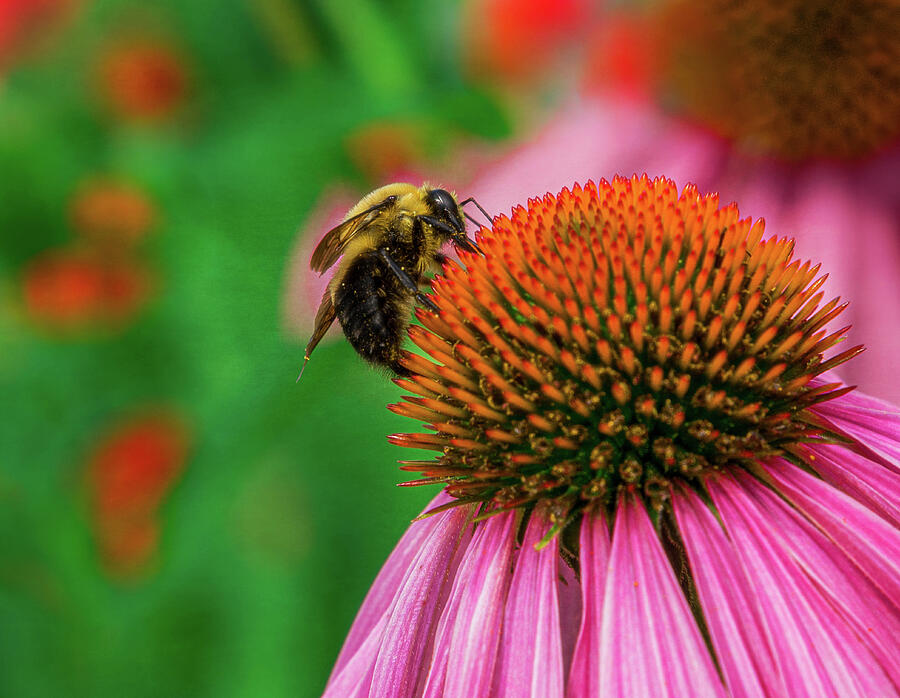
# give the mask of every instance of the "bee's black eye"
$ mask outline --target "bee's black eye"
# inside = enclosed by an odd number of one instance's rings
[[[457,204],[453,196],[445,190],[441,189],[434,189],[427,194],[428,201],[431,206],[434,213],[439,215],[448,211],[455,212],[457,208]]]

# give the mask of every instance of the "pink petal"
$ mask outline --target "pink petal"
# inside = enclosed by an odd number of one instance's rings
[[[522,698],[530,696],[537,698],[562,698],[564,681],[557,588],[558,566],[558,543],[556,537],[541,550],[535,550],[535,546],[549,530],[550,525],[537,509],[530,518],[516,564],[505,613],[500,648],[500,660],[494,684],[494,695],[499,697]]]
[[[438,515],[443,517],[442,535],[439,539],[427,542],[416,557],[400,585],[375,663],[372,681],[372,689],[375,695],[397,697],[415,695],[427,672],[426,651],[432,641],[440,612],[446,600],[459,558],[458,552],[465,550],[470,534],[467,530],[472,510],[470,506],[460,506]]]
[[[601,695],[605,697],[664,696],[724,696],[725,692],[684,596],[643,505],[631,495],[620,498],[613,534],[611,556],[604,595],[600,653]]]
[[[815,412],[828,420],[841,431],[860,443],[857,450],[881,460],[885,465],[900,473],[900,409],[856,390],[839,398],[825,402],[815,407]]]
[[[892,695],[894,690],[878,663],[847,623],[805,568],[797,563],[792,553],[797,541],[786,536],[783,545],[776,542],[783,533],[773,521],[773,512],[790,513],[789,506],[773,495],[760,499],[761,485],[748,475],[740,474],[710,478],[707,483],[710,494],[733,544],[747,580],[751,580],[757,590],[757,610],[767,630],[768,640],[787,687],[786,695],[825,695],[852,696]]]
[[[577,639],[582,619],[582,586],[576,573],[563,559],[559,567],[559,581],[557,588],[559,603],[560,628],[563,659],[564,676],[568,676],[571,669]]]
[[[807,457],[810,465],[823,479],[845,492],[896,526],[900,528],[900,477],[893,471],[843,446],[819,444],[809,448]]]
[[[790,555],[816,585],[820,592],[877,660],[896,686],[900,686],[900,664],[895,660],[900,642],[900,610],[897,597],[886,596],[825,532],[812,524],[778,498],[771,490],[749,477],[745,477],[747,487],[770,515],[773,532],[772,540]],[[786,480],[807,480],[804,485],[812,483],[843,497],[829,485],[821,482],[790,463],[780,462],[767,467],[770,473],[776,470]],[[819,490],[823,502],[829,501],[831,494]]]
[[[340,671],[334,670],[330,678],[322,698],[364,698],[369,695],[374,667],[374,661],[383,638],[385,629],[390,617],[390,610],[386,610],[376,622],[371,625],[369,634],[358,645],[354,653],[346,657]]]
[[[601,636],[603,600],[610,549],[610,538],[605,513],[599,511],[586,513],[581,524],[579,557],[581,570],[581,587],[583,603],[583,615],[568,682],[568,695],[572,698],[592,698],[600,695],[600,668],[599,663]]]
[[[366,598],[341,652],[324,695],[337,697],[352,693],[351,687],[364,686],[358,689],[365,695],[370,686],[382,695],[400,696],[411,695],[423,673],[424,655],[436,625],[436,614],[444,603],[458,559],[458,550],[465,547],[469,534],[467,525],[472,507],[458,507],[412,524],[385,564]],[[446,495],[440,494],[427,508],[448,501]]]
[[[329,684],[371,634],[376,625],[382,621],[385,613],[391,608],[400,583],[407,574],[414,559],[431,539],[454,534],[446,527],[446,518],[442,513],[416,522],[407,529],[382,567],[361,606],[335,663]],[[426,507],[424,511],[453,500],[441,491]]]
[[[763,466],[783,493],[881,589],[889,599],[893,599],[900,603],[900,530],[882,519],[868,509],[837,489],[817,479],[786,461],[777,461]]]
[[[855,390],[837,399],[823,403],[815,409],[825,412],[835,411],[851,415],[855,412],[862,415],[869,411],[877,414],[892,415],[894,420],[900,419],[900,408],[894,403],[866,393],[861,390]],[[844,381],[839,373],[831,371],[821,374],[818,378],[826,382]],[[892,433],[896,433],[896,425]]]
[[[655,119],[646,124],[640,144],[632,153],[619,155],[614,151],[602,163],[606,170],[604,176],[608,179],[613,174],[645,173],[651,178],[662,176],[674,180],[680,189],[689,183],[694,184],[706,191],[717,191],[722,165],[728,151],[727,145],[709,136],[706,132],[682,121],[657,114]]]
[[[512,511],[488,519],[477,527],[458,569],[449,598],[439,621],[431,667],[424,693],[425,697],[479,696],[486,695],[490,692],[507,592],[512,576],[510,572],[515,538],[517,517]]]
[[[900,265],[900,226],[894,213],[878,202],[870,200],[867,193],[837,167],[823,165],[806,168],[803,177],[795,178],[793,210],[786,226],[776,231],[796,238],[797,257],[822,263],[822,269],[830,275],[824,288],[828,298],[839,296],[852,303],[831,326],[835,329],[847,324],[853,324],[848,347],[864,341],[868,348],[863,354],[842,366],[841,370],[850,384],[858,384],[866,392],[875,393],[894,401],[900,401],[900,355],[896,328],[900,325],[900,294],[897,289],[896,273]]]
[[[754,581],[746,578],[729,540],[709,507],[693,492],[686,490],[673,493],[673,506],[711,637],[727,685],[732,696],[786,695],[786,689],[767,637],[767,631],[756,608],[757,601]]]

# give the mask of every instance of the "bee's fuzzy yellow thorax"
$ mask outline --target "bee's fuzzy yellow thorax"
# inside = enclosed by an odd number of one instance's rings
[[[418,196],[419,188],[414,185],[406,183],[392,183],[383,186],[371,192],[365,196],[354,206],[349,210],[344,218],[346,220],[368,209],[387,198],[391,196],[397,196],[399,201],[411,195]]]

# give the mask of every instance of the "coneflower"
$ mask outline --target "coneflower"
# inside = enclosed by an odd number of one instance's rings
[[[354,623],[325,691],[326,696],[553,696],[897,695],[900,684],[900,575],[900,411],[842,385],[829,371],[861,350],[839,348],[847,329],[828,330],[844,306],[826,297],[819,267],[793,259],[792,241],[764,236],[764,223],[741,219],[737,208],[688,186],[679,194],[670,180],[632,177],[565,189],[503,215],[478,239],[485,257],[465,255],[433,284],[438,313],[423,312],[409,336],[425,354],[406,357],[412,376],[397,382],[411,393],[393,410],[429,424],[430,432],[393,435],[394,443],[437,451],[437,459],[404,463],[424,476],[408,484],[442,483],[444,490],[408,531],[383,568]]]
[[[660,63],[659,85],[671,103],[698,121],[750,151],[792,161],[814,157],[835,160],[866,157],[900,140],[900,57],[900,6],[893,0],[753,0],[744,4],[723,0],[664,0],[649,13],[647,33],[658,39],[652,49]]]

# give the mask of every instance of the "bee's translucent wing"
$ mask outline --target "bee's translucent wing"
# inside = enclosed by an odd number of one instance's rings
[[[379,212],[392,205],[396,200],[396,196],[391,196],[363,211],[347,219],[330,230],[319,243],[313,253],[310,260],[310,267],[313,271],[322,272],[331,267],[341,255],[347,243],[356,235],[368,226]]]
[[[336,318],[336,313],[329,290],[327,288],[324,294],[315,319],[315,325],[313,334],[308,342],[304,354],[304,362],[297,380],[300,379],[312,352],[316,346],[326,334]]]
[[[330,291],[326,289],[315,319],[315,325],[313,334],[309,341],[304,355],[308,358],[314,348],[324,336],[336,318],[336,313],[331,299]]]

